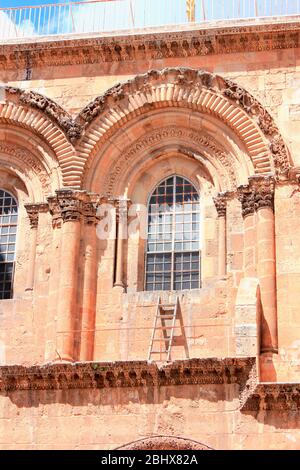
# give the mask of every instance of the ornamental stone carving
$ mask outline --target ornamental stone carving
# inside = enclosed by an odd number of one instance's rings
[[[218,217],[226,217],[227,203],[227,197],[226,193],[221,193],[217,196],[213,198],[214,202],[218,215]]]
[[[242,207],[242,215],[245,219],[248,215],[252,215],[255,211],[255,205],[254,196],[253,192],[248,185],[243,185],[238,188],[238,198],[241,203]]]
[[[103,203],[107,203],[108,200],[102,196],[94,193],[89,193],[86,191],[67,189],[61,189],[56,191],[56,195],[47,198],[50,212],[52,216],[52,223],[54,227],[60,227],[62,223],[73,221],[79,221],[83,220],[87,225],[97,224],[99,220],[97,213],[98,206]],[[114,204],[114,201],[109,201],[113,204]]]
[[[84,209],[84,202],[80,196],[81,196],[80,192],[76,192],[72,190],[64,189],[56,190],[57,200],[60,209],[62,220],[63,222],[76,221],[80,220],[82,216]]]
[[[265,176],[257,177],[259,176],[249,177],[249,182],[253,192],[254,196],[255,209],[256,211],[261,208],[265,208],[268,207],[274,210],[274,198],[275,182],[273,176]]]
[[[274,210],[274,202],[275,180],[273,175],[269,175],[267,176],[253,176],[249,178],[249,185],[240,186],[238,189],[238,198],[242,205],[242,213],[243,217],[252,214],[259,209],[268,207]]]
[[[80,64],[101,64],[105,62],[112,62],[145,60],[149,61],[164,58],[206,56],[212,54],[223,54],[251,51],[278,50],[299,47],[299,27],[296,21],[286,23],[235,26],[231,26],[189,31],[157,32],[144,35],[135,35],[130,38],[130,44],[126,35],[111,38],[99,37],[82,39],[54,40],[45,43],[7,44],[2,47],[0,59],[0,68],[8,70],[25,69],[29,63],[31,68],[47,66],[51,67],[56,66]],[[189,8],[188,16],[193,19],[193,8]]]
[[[230,154],[223,151],[218,144],[212,137],[196,131],[195,129],[190,129],[183,127],[168,126],[160,129],[156,129],[146,134],[124,150],[120,155],[116,164],[112,165],[107,172],[107,177],[104,183],[104,192],[109,195],[114,194],[115,187],[120,177],[125,173],[127,168],[133,165],[141,152],[150,149],[155,146],[161,145],[173,140],[178,143],[179,141],[189,142],[201,151],[201,147],[215,156],[225,168],[232,188],[236,188],[236,173],[233,159]],[[183,153],[183,148],[178,144],[178,150]],[[190,156],[193,156],[190,151]],[[185,149],[184,153],[187,153]]]
[[[48,211],[49,207],[48,204],[43,203],[39,203],[37,204],[25,204],[24,206],[27,212],[29,219],[31,228],[35,229],[38,227],[39,215],[40,212],[44,212]]]
[[[75,122],[67,112],[55,102],[45,96],[33,91],[24,90],[17,88],[6,86],[4,88],[8,98],[11,97],[18,100],[20,104],[26,105],[35,108],[42,112],[57,124],[64,132],[72,143],[76,141],[81,136],[83,129],[79,123]]]
[[[246,383],[250,372],[255,366],[255,357],[248,358],[200,359],[180,360],[158,367],[156,363],[150,363],[146,361],[107,362],[101,363],[93,362],[66,364],[49,364],[42,366],[0,366],[0,391],[26,390],[93,389],[124,387],[163,386],[174,385],[203,384],[237,384]]]

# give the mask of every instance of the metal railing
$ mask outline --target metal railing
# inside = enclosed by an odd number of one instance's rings
[[[272,17],[296,15],[300,14],[300,0],[89,0],[36,6],[0,8],[0,40],[24,38],[34,38],[38,36],[63,35],[91,33],[102,33],[132,31],[148,28],[157,28],[178,25],[192,24],[264,17]]]

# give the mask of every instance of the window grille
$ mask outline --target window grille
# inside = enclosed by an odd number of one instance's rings
[[[160,183],[151,194],[148,205],[148,235],[146,253],[146,264],[145,287],[147,291],[196,289],[200,287],[200,198],[196,188],[187,180],[179,176],[172,176]]]
[[[18,208],[16,199],[9,193],[0,189],[0,299],[8,299],[13,297],[13,283],[15,259],[16,236],[17,230]]]

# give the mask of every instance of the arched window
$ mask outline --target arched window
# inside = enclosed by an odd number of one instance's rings
[[[148,236],[146,252],[146,264],[145,287],[147,291],[195,289],[200,287],[200,200],[198,192],[188,180],[178,176],[172,176],[160,183],[153,192],[149,200],[148,209]]]
[[[17,228],[18,209],[16,200],[9,192],[0,189],[0,299],[7,299],[12,298],[13,290],[13,281],[15,257],[16,236]]]

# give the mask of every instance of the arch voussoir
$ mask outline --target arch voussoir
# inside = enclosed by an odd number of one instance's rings
[[[55,155],[62,170],[62,180],[64,186],[70,186],[76,188],[80,188],[81,184],[81,177],[84,166],[84,161],[77,155],[73,144],[77,138],[81,135],[83,129],[76,123],[66,111],[53,101],[38,93],[34,92],[6,86],[4,89],[4,100],[0,107],[0,122],[10,125],[28,129],[41,137],[48,147],[49,146]],[[80,167],[80,172],[72,170]]]
[[[169,108],[186,108],[204,114],[210,114],[219,119],[233,130],[245,147],[253,163],[256,174],[263,174],[272,172],[287,173],[290,166],[290,158],[286,147],[278,129],[271,116],[253,96],[233,82],[208,72],[187,68],[169,68],[158,71],[154,70],[138,76],[122,84],[117,85],[95,100],[82,110],[76,119],[77,125],[86,125],[85,133],[79,140],[77,147],[78,152],[86,167],[96,152],[120,127],[125,126],[133,119],[155,109],[165,110]]]

